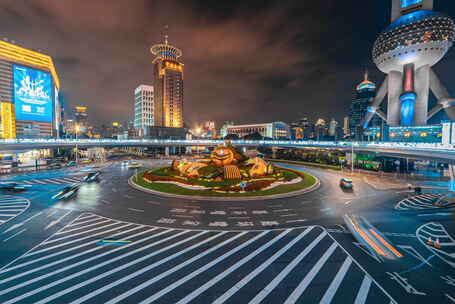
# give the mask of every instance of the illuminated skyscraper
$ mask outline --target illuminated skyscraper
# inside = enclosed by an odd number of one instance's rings
[[[168,37],[166,34],[164,43],[155,45],[151,49],[152,54],[156,56],[153,61],[154,67],[154,126],[161,127],[183,128],[183,108],[184,96],[183,73],[184,66],[179,59],[182,55],[182,51],[168,43]]]
[[[10,43],[6,41],[0,41],[0,103],[1,107],[0,116],[0,138],[21,138],[54,137],[58,136],[61,119],[61,108],[59,100],[60,81],[51,57],[45,54]]]
[[[134,111],[135,115],[134,120],[134,128],[137,130],[142,130],[143,133],[145,127],[154,126],[154,87],[146,85],[141,85],[135,89],[135,107]]]
[[[361,83],[357,85],[355,93],[354,99],[351,105],[350,120],[350,133],[353,135],[359,135],[358,132],[362,133],[361,128],[363,119],[366,115],[369,107],[372,103],[376,95],[376,85],[368,79],[368,74],[369,73],[365,72],[364,79]],[[381,120],[379,116],[375,115],[372,119],[370,126],[377,126],[381,124]]]

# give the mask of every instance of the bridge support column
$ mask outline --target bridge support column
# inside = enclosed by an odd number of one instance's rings
[[[449,165],[449,172],[450,180],[448,186],[449,193],[450,197],[454,197],[455,191],[455,165]]]
[[[165,156],[168,157],[170,153],[170,150],[168,146],[166,146],[165,149]]]

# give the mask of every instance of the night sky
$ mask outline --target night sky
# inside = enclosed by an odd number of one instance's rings
[[[25,47],[42,50],[54,58],[67,100],[66,107],[86,104],[89,108],[89,120],[95,124],[128,120],[133,118],[133,90],[140,84],[151,84],[153,79],[151,45],[163,41],[164,26],[168,24],[169,42],[182,49],[185,66],[185,120],[189,126],[207,120],[223,121],[232,120],[238,123],[280,121],[292,122],[306,116],[313,120],[319,117],[340,119],[348,113],[355,87],[362,79],[365,68],[369,70],[373,81],[380,83],[385,76],[372,64],[371,50],[378,33],[390,23],[390,0],[317,0],[276,1],[256,0],[194,1],[184,0],[0,0],[0,35]],[[451,93],[455,95],[455,82],[451,72],[455,67],[455,50],[451,50],[435,69]],[[435,9],[455,18],[455,0],[435,0]]]

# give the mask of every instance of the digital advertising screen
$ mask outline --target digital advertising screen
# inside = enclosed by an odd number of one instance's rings
[[[53,110],[52,89],[53,91],[52,78],[50,73],[30,68],[17,65],[13,65],[14,91],[14,97],[16,120],[23,120],[43,122],[47,122],[52,123],[53,115]]]

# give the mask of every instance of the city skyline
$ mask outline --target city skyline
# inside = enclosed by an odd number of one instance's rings
[[[131,94],[139,84],[153,84],[152,59],[149,52],[150,46],[163,40],[164,24],[169,24],[169,33],[172,43],[185,52],[185,120],[189,126],[198,121],[215,120],[219,125],[226,120],[234,120],[239,123],[250,123],[268,121],[293,122],[307,115],[312,120],[322,117],[329,119],[333,116],[339,121],[348,113],[354,87],[361,79],[362,72],[367,66],[373,82],[379,83],[385,78],[370,59],[374,38],[387,24],[390,17],[390,3],[329,3],[324,7],[288,1],[278,7],[269,2],[253,11],[249,5],[236,2],[203,6],[201,0],[178,6],[172,1],[158,7],[145,1],[135,1],[132,6],[121,1],[109,7],[102,22],[91,13],[103,8],[103,1],[96,1],[80,7],[75,2],[62,6],[58,5],[48,6],[39,1],[26,9],[19,4],[11,2],[0,5],[0,23],[4,29],[2,35],[22,46],[39,49],[53,57],[60,73],[69,108],[79,104],[88,105],[91,120],[101,122],[130,120],[133,116]],[[449,52],[443,63],[435,69],[442,78],[446,78],[455,62],[455,55]],[[434,9],[455,16],[455,5],[438,1]],[[321,27],[307,26],[315,22],[313,16],[318,16]],[[447,83],[449,91],[455,91],[455,84]],[[335,105],[340,109],[336,115],[331,114]],[[71,17],[77,15],[83,15],[83,21]],[[350,18],[351,23],[340,22]],[[159,13],[159,18],[149,18]],[[117,21],[122,14],[122,23]],[[207,111],[199,111],[200,106]]]

